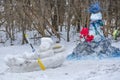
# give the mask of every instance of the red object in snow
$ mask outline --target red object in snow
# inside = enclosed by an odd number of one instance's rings
[[[94,38],[94,36],[93,35],[89,35],[89,29],[87,28],[82,28],[82,30],[80,32],[80,38],[84,38],[87,42],[91,42]]]
[[[87,35],[86,40],[87,42],[91,42],[94,38],[94,36],[92,35]]]
[[[89,34],[89,29],[87,28],[82,28],[82,30],[80,32],[81,36],[82,34],[84,38],[86,36]]]

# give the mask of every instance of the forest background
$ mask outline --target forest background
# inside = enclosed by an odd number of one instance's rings
[[[5,44],[8,40],[10,44],[10,45],[14,45],[14,42],[19,39],[20,41],[19,45],[20,44],[25,44],[26,42],[25,34],[28,32],[30,32],[33,34],[32,37],[30,37],[34,42],[42,37],[47,36],[55,36],[58,40],[60,43],[62,32],[64,29],[66,32],[66,41],[69,42],[70,40],[70,32],[72,28],[74,31],[74,33],[79,33],[80,29],[85,26],[86,23],[88,28],[89,27],[90,19],[90,14],[88,11],[90,4],[97,2],[99,2],[100,5],[102,9],[102,14],[104,22],[105,22],[104,31],[105,36],[112,35],[113,31],[118,28],[120,27],[120,0],[0,0],[0,42],[1,44]],[[18,35],[20,32],[21,38],[18,37]]]

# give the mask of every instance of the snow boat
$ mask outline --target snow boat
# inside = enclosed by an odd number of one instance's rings
[[[26,60],[28,59],[18,58],[11,58],[11,61],[9,58],[6,62],[7,67],[8,66],[10,71],[13,72],[23,72],[34,71],[41,70],[41,69],[38,64],[37,60],[28,60],[30,59]],[[56,54],[56,55],[46,58],[41,59],[41,60],[44,65],[46,69],[51,68],[56,68],[62,65],[65,59],[65,57],[61,54]]]
[[[28,53],[26,52],[21,55],[22,54],[18,55],[16,55],[12,56],[14,55],[9,55],[5,57],[5,62],[7,66],[8,66],[10,71],[15,72],[21,72],[32,71],[41,70],[41,69],[38,63],[37,59],[40,58],[41,62],[42,62],[46,69],[51,68],[56,68],[62,65],[65,59],[65,57],[63,55],[65,50],[64,45],[58,44],[60,43],[53,44],[52,45],[50,41],[45,39],[45,40],[42,41],[40,46],[39,47],[39,48],[36,52],[32,53]]]

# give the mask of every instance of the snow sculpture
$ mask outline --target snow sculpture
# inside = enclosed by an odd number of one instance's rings
[[[115,57],[119,57],[120,55],[120,49],[118,48],[114,48],[116,47],[111,46],[111,41],[108,39],[103,39],[105,40],[101,40],[101,41],[97,43],[94,41],[93,41],[90,43],[84,41],[84,42],[78,44],[74,49],[72,53],[73,54],[68,55],[67,59],[69,60],[74,59],[78,59],[76,60],[82,59],[93,58],[93,59],[97,58],[101,59],[99,58],[106,58]]]
[[[94,41],[98,42],[104,38],[103,29],[103,27],[104,23],[103,23],[101,10],[102,10],[100,6],[99,2],[94,2],[96,3],[91,4],[89,8],[89,12],[91,13],[90,18],[90,24],[89,31],[91,35],[94,35]]]
[[[73,54],[68,55],[67,59],[71,60],[72,59],[81,59],[91,57],[95,58],[96,57],[100,58],[107,57],[116,57],[120,56],[120,49],[116,48],[112,46],[111,47],[111,43],[110,39],[105,38],[103,32],[103,28],[102,13],[100,12],[101,10],[101,9],[98,3],[94,3],[96,4],[92,4],[89,11],[90,11],[91,15],[90,18],[91,21],[90,22],[89,31],[88,28],[82,28],[85,30],[83,30],[79,33],[84,35],[79,38],[84,37],[83,39],[85,39],[85,40],[77,45],[74,49],[72,53]],[[90,36],[88,37],[88,34],[92,36]],[[88,41],[87,38],[88,38],[90,39]],[[83,33],[84,31],[84,34]]]
[[[102,20],[102,13],[100,12],[96,13],[91,13],[90,19],[91,21]]]
[[[50,49],[52,47],[50,46],[54,44],[54,43],[52,39],[51,38],[43,37],[45,38],[41,38],[41,46],[40,44],[39,49],[40,53],[42,51],[46,51]]]
[[[50,38],[43,37],[41,40],[41,45],[40,45],[38,50],[34,53],[30,53],[26,52],[24,54],[16,55],[12,56],[14,55],[9,55],[5,57],[5,62],[8,67],[9,67],[10,71],[19,72],[29,71],[40,70],[40,68],[37,62],[37,58],[39,57],[46,68],[55,68],[61,66],[64,61],[65,57],[61,54],[64,53],[65,48],[64,47],[63,45],[59,44],[54,44],[53,40]]]
[[[98,42],[99,41],[104,38],[103,29],[103,24],[102,17],[102,13],[100,12],[96,13],[93,14],[92,12],[90,19],[91,20],[89,30],[91,35],[94,35],[94,41]]]

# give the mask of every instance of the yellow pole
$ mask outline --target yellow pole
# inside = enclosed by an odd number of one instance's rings
[[[41,69],[41,70],[45,70],[46,69],[44,65],[39,57],[39,55],[37,61]],[[28,36],[29,35],[25,34],[26,40],[27,38],[28,43],[32,45],[32,44],[30,42],[28,38]],[[33,45],[32,48],[32,49],[36,50],[33,48]]]
[[[40,58],[37,59],[39,65],[41,69],[41,70],[45,70],[46,68],[42,62]]]

